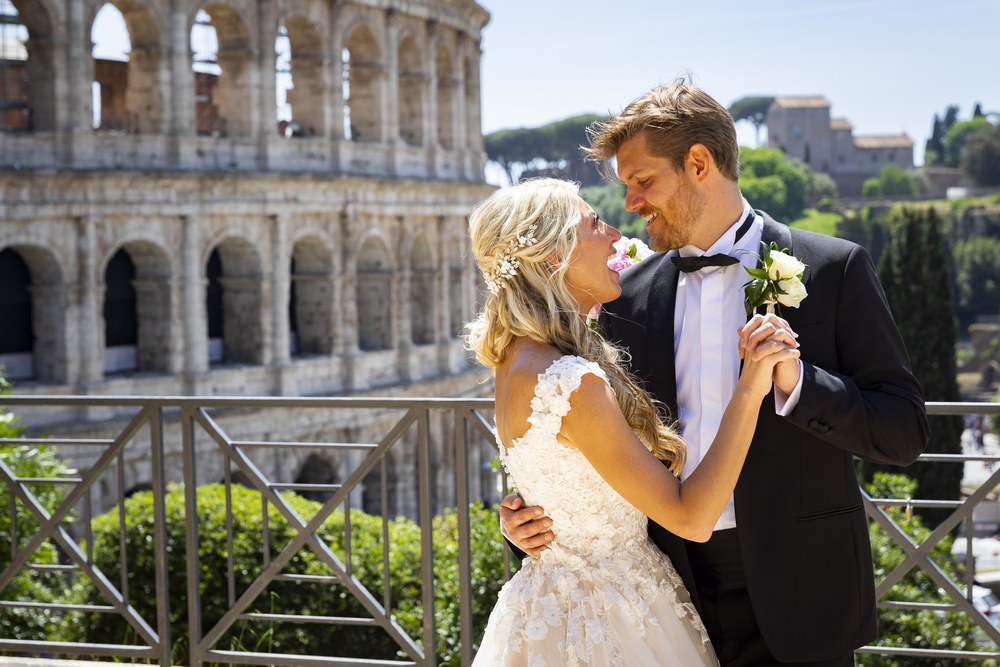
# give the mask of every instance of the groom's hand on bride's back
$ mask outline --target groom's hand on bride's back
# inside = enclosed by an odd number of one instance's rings
[[[552,541],[555,535],[551,532],[552,520],[544,516],[544,510],[540,507],[524,507],[524,500],[518,494],[510,494],[502,500],[499,512],[502,534],[514,545],[529,555],[537,556],[543,551],[549,548],[548,543]]]

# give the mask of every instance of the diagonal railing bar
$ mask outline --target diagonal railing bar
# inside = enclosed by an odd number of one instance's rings
[[[478,410],[470,409],[469,412],[473,417],[472,422],[484,437],[495,447],[496,438],[497,436],[495,427],[488,422],[485,417],[482,416]]]
[[[914,565],[903,572],[902,577],[914,567],[919,567],[938,585],[940,589],[951,597],[954,604],[948,608],[957,608],[969,615],[995,642],[1000,642],[1000,634],[983,614],[976,610],[959,586],[930,558],[929,554],[920,557]],[[873,509],[869,514],[883,529],[892,540],[909,556],[914,556],[922,545],[927,544],[927,539],[918,546],[893,519],[879,509]],[[893,587],[885,585],[884,579],[877,588],[876,599],[880,600]],[[870,504],[872,499],[863,491],[866,502]],[[899,572],[901,566],[897,566],[892,573]]]
[[[350,476],[342,489],[328,499],[307,524],[282,497],[273,491],[263,475],[245,455],[231,445],[231,440],[203,408],[194,412],[194,418],[230,459],[236,462],[247,477],[287,520],[297,534],[290,541],[215,625],[198,643],[198,650],[210,654],[212,646],[269,584],[291,558],[307,543],[320,559],[337,574],[345,588],[379,621],[379,625],[412,657],[423,659],[422,651],[354,575],[348,575],[345,566],[324,541],[315,536],[318,529],[335,508],[340,505],[350,488],[363,478],[363,474],[374,465],[374,460],[380,457],[397,440],[416,417],[415,410],[408,411],[375,450],[369,453],[361,467]]]
[[[905,574],[922,562],[931,562],[928,557],[931,550],[965,518],[971,517],[974,507],[989,495],[1000,481],[1000,469],[998,469],[964,501],[917,546],[907,537],[907,544],[900,544],[905,550],[909,545],[908,554],[904,561],[891,571],[877,590],[877,594],[880,598],[887,590],[900,581]],[[887,521],[892,521],[881,509],[875,506],[870,496],[862,490],[863,497],[870,507],[869,514],[874,513],[883,515]]]
[[[16,556],[0,578],[0,590],[5,587],[16,572],[20,569],[46,538],[52,538],[76,565],[80,572],[86,574],[100,592],[150,647],[158,647],[160,639],[157,634],[122,593],[107,578],[105,574],[90,562],[86,553],[72,537],[60,525],[61,518],[70,512],[82,493],[91,485],[116,456],[148,418],[148,410],[142,409],[116,439],[116,446],[110,448],[95,464],[82,482],[71,491],[51,516],[34,494],[26,487],[6,464],[0,458],[0,476],[5,479],[28,510],[42,524],[35,536]]]
[[[11,579],[55,528],[72,510],[81,497],[105,470],[121,448],[132,438],[147,418],[147,410],[143,409],[135,415],[109,447],[94,464],[77,487],[71,490],[50,516],[30,491],[21,487],[16,481],[17,477],[0,459],[0,477],[8,484],[10,489],[34,512],[40,511],[44,518],[35,535],[18,553],[12,555],[12,559],[7,569],[0,574],[0,590],[4,589]]]

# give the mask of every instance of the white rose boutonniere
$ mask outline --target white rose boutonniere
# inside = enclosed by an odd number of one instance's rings
[[[798,259],[787,253],[788,249],[778,249],[777,244],[773,242],[769,246],[762,242],[760,254],[756,255],[762,268],[746,269],[751,278],[744,286],[746,312],[748,317],[761,305],[766,305],[768,313],[774,313],[776,305],[797,308],[807,295],[802,279],[806,265]]]

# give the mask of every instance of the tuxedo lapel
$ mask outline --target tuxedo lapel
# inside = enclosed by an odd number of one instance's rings
[[[764,223],[761,240],[764,244],[768,245],[772,242],[777,244],[779,250],[788,249],[788,254],[794,255],[794,250],[792,246],[791,234],[787,226],[777,222],[768,215],[760,211],[754,211],[758,214],[762,216]]]
[[[669,409],[672,416],[677,417],[677,400],[674,351],[674,317],[679,270],[668,257],[678,253],[672,250],[660,263],[653,277],[648,293],[646,313],[646,327],[647,335],[644,342],[649,363],[649,376],[657,396]]]

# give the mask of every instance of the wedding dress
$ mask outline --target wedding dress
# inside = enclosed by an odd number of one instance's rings
[[[566,446],[557,439],[563,417],[570,411],[569,395],[580,385],[583,375],[590,373],[608,381],[598,364],[575,356],[562,356],[538,377],[528,431],[506,448],[500,443],[500,459],[527,505],[542,505],[553,522],[555,538],[540,556],[527,558],[522,567],[501,590],[473,665],[477,667],[508,666],[512,667],[597,666],[644,667],[718,665],[703,625],[680,578],[668,559],[647,536],[647,518],[604,481],[579,450]]]

